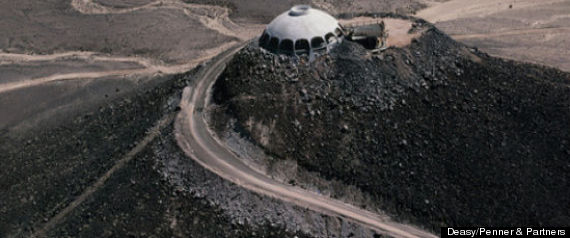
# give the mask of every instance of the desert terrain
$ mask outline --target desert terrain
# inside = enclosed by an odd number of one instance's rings
[[[419,17],[436,24],[437,27],[461,42],[478,48],[495,56],[545,65],[559,68],[566,71],[570,71],[570,63],[567,59],[570,52],[570,27],[570,1],[562,0],[546,0],[542,1],[528,0],[520,0],[498,1],[488,0],[476,1],[455,0],[451,1],[429,3],[430,7],[421,10],[415,16]]]
[[[570,14],[570,0],[485,0],[479,1],[457,0],[364,0],[360,1],[340,0],[235,1],[223,0],[18,0],[0,2],[0,142],[0,161],[6,169],[0,175],[0,234],[4,237],[106,237],[110,236],[241,237],[317,237],[346,236],[369,237],[374,232],[350,221],[337,218],[334,214],[322,214],[244,189],[193,163],[184,162],[185,154],[177,149],[173,126],[183,88],[204,74],[200,69],[208,66],[221,53],[238,46],[259,35],[272,18],[295,4],[309,4],[336,15],[360,13],[393,12],[425,19],[458,41],[498,57],[533,63],[570,71]],[[268,214],[265,220],[250,219]],[[223,194],[204,187],[230,192]],[[188,169],[184,172],[177,165]]]
[[[63,114],[73,113],[80,108],[88,108],[82,101],[90,105],[109,101],[144,84],[152,83],[154,76],[183,72],[239,42],[255,37],[274,16],[295,4],[308,3],[335,14],[359,12],[395,12],[411,14],[429,21],[456,39],[468,45],[477,47],[495,56],[541,64],[570,70],[566,56],[570,51],[568,42],[570,19],[567,13],[570,9],[570,2],[561,0],[534,1],[530,0],[506,1],[426,1],[279,1],[268,8],[264,1],[242,1],[238,3],[229,1],[149,1],[137,0],[107,1],[73,0],[33,1],[3,2],[0,27],[4,33],[0,42],[0,98],[0,104],[5,116],[0,119],[0,130],[15,130],[19,128],[29,128],[38,123],[49,123],[50,118]],[[24,95],[35,94],[33,102]]]

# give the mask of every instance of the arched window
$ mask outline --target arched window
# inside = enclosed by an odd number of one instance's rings
[[[260,38],[259,41],[259,45],[263,47],[267,46],[268,42],[270,38],[270,37],[265,31]]]
[[[300,39],[295,42],[295,50],[297,54],[309,54],[310,50],[310,46],[308,40],[306,39]]]
[[[342,30],[339,29],[341,28],[336,28],[335,30],[335,34],[339,37],[343,36]]]
[[[311,47],[315,49],[318,49],[326,47],[324,39],[321,37],[313,37],[311,41]]]
[[[279,39],[276,37],[271,37],[268,47],[269,49],[274,50],[278,49],[279,43]]]
[[[334,34],[333,33],[329,33],[327,34],[326,34],[325,38],[328,44],[335,42],[336,42],[336,38]]]
[[[280,44],[280,48],[279,49],[285,52],[292,53],[294,52],[294,44],[292,40],[288,39],[283,39]]]

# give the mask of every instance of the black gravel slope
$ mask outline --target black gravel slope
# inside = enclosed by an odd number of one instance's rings
[[[538,225],[564,225],[570,222],[570,201],[568,179],[570,172],[570,74],[555,69],[494,58],[455,42],[437,29],[432,27],[408,47],[388,49],[377,56],[369,57],[360,45],[346,41],[332,52],[310,63],[272,55],[252,45],[238,53],[215,85],[215,98],[238,122],[236,128],[276,157],[296,159],[301,166],[330,178],[338,179],[357,186],[377,199],[377,204],[401,219],[426,226],[437,232],[442,225],[482,225],[505,226]]]
[[[156,152],[151,148],[169,143],[169,147],[177,148],[173,133],[173,125],[163,130],[162,134],[148,146],[122,169],[116,172],[108,182],[88,200],[72,212],[65,222],[49,231],[48,237],[200,237],[224,238],[229,237],[243,238],[256,237],[296,237],[305,238],[310,236],[300,233],[288,232],[279,227],[273,227],[269,225],[252,227],[248,224],[240,225],[231,222],[221,209],[202,198],[196,198],[193,194],[174,186],[157,171]]]
[[[154,80],[152,85],[141,86],[138,90],[112,103],[99,105],[99,109],[69,120],[54,128],[36,128],[23,134],[0,134],[0,163],[3,169],[0,173],[0,237],[27,237],[59,213],[102,176],[140,142],[155,123],[166,115],[176,113],[182,89],[190,82],[199,68],[185,74]],[[125,166],[116,171],[108,180],[81,204],[67,215],[54,227],[46,231],[46,237],[276,237],[308,237],[302,234],[294,234],[279,227],[262,227],[246,225],[235,225],[222,210],[202,198],[197,198],[187,192],[181,191],[162,178],[155,166],[157,155],[149,148],[159,143],[158,138],[169,142],[173,148],[177,148],[172,133],[172,125],[163,130],[159,136]]]

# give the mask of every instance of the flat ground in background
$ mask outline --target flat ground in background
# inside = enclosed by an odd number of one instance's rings
[[[570,62],[566,59],[570,52],[570,45],[567,41],[570,37],[570,0],[511,0],[507,1],[491,0],[474,1],[464,0],[417,0],[403,1],[389,0],[373,1],[325,0],[247,1],[212,0],[171,0],[162,2],[150,0],[55,0],[41,1],[23,0],[0,3],[0,55],[0,115],[9,115],[0,117],[0,130],[6,131],[29,128],[58,115],[66,115],[89,108],[86,104],[100,104],[135,89],[142,83],[150,81],[157,75],[182,72],[190,69],[200,62],[239,42],[256,36],[272,18],[295,4],[310,4],[335,14],[350,12],[395,12],[412,14],[425,7],[415,15],[434,22],[438,27],[455,38],[469,45],[478,47],[496,56],[537,63],[570,70]],[[43,59],[33,58],[15,61],[13,56],[44,55],[86,51],[104,58],[80,57],[71,53],[67,56]]]
[[[461,42],[476,47],[495,56],[546,65],[559,68],[566,71],[570,71],[570,62],[567,57],[570,53],[570,1],[566,0],[482,0],[478,1],[464,0],[451,0],[453,1],[427,3],[431,6],[418,12],[417,16],[425,19],[436,24],[437,27]]]

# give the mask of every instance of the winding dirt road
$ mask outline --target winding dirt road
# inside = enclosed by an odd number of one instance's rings
[[[203,109],[208,107],[211,94],[212,85],[223,70],[226,64],[241,47],[238,47],[225,53],[200,74],[192,86],[185,88],[180,104],[181,110],[175,121],[175,134],[178,145],[187,155],[204,167],[225,179],[252,191],[301,206],[328,215],[341,217],[370,228],[380,233],[396,237],[437,237],[432,234],[412,226],[395,222],[354,206],[311,192],[292,186],[280,183],[246,165],[219,140],[209,128]]]

